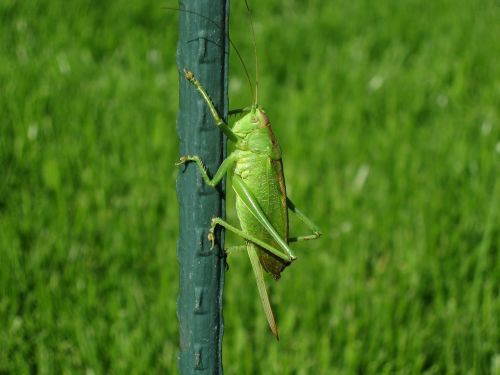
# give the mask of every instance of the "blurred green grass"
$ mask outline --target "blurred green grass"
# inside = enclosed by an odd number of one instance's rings
[[[500,124],[500,7],[496,1],[413,1],[274,1],[253,4],[261,70],[260,102],[269,114],[283,150],[287,188],[298,205],[319,224],[325,235],[321,240],[295,246],[300,259],[270,289],[279,320],[282,339],[278,345],[267,328],[246,256],[231,256],[225,291],[224,365],[226,374],[445,373],[500,374]],[[35,3],[7,0],[0,2],[0,291],[0,373],[175,373],[178,338],[175,308],[178,275],[175,242],[178,230],[175,185],[177,149],[175,127],[178,79],[175,61],[178,16],[151,1],[113,2],[84,1]],[[231,34],[250,66],[254,66],[251,36],[242,1],[232,1]],[[239,63],[232,55],[231,108],[250,104],[250,97]]]

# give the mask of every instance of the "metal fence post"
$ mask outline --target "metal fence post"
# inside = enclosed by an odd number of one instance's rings
[[[178,369],[181,374],[222,374],[222,347],[223,325],[222,306],[225,262],[222,255],[223,241],[222,233],[217,231],[217,242],[213,251],[207,237],[211,219],[216,216],[225,216],[224,184],[215,190],[204,183],[195,163],[180,167],[177,183],[179,211],[180,234],[177,245],[177,252],[180,268],[180,281],[177,308],[180,331],[180,347],[178,359]],[[185,0],[180,2],[179,27],[180,33],[177,50],[177,63],[180,73],[179,111],[177,121],[180,155],[200,155],[212,176],[225,156],[225,139],[216,126],[205,103],[199,93],[182,75],[183,68],[192,71],[208,92],[220,114],[227,120],[228,105],[227,90],[228,62],[228,30],[229,0]]]

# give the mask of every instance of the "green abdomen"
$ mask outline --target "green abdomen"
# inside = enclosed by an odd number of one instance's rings
[[[283,174],[281,160],[273,160],[267,155],[253,153],[249,151],[240,151],[241,154],[235,169],[235,174],[239,175],[257,200],[259,205],[273,226],[283,239],[288,243],[288,219],[286,201],[286,194]],[[237,214],[243,231],[249,233],[279,250],[283,251],[273,239],[271,235],[265,230],[246,207],[237,195],[236,204]],[[261,264],[266,271],[272,274],[275,279],[279,278],[282,271],[289,263],[284,261],[276,256],[263,249],[258,246],[258,253]]]

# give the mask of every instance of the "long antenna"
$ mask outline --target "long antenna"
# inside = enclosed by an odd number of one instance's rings
[[[228,39],[232,48],[234,49],[238,58],[241,63],[248,82],[252,98],[256,104],[257,102],[257,93],[254,93],[252,82],[246,65],[238,49],[229,36],[228,35]],[[222,30],[221,26],[215,22],[215,21],[204,15],[194,11],[173,7],[166,6],[161,8],[163,9],[172,10],[182,12],[184,12],[195,15],[210,22],[211,24],[215,26],[220,30]],[[255,45],[255,34],[254,36],[254,47]],[[253,30],[253,24],[252,26],[252,32]],[[248,4],[247,7],[248,10]],[[257,82],[256,85],[257,88]]]
[[[252,13],[247,0],[245,0],[245,2],[249,16],[252,33],[254,49],[255,59],[255,106],[257,106],[258,100],[258,92],[259,72],[258,59],[256,41],[254,26],[253,20]]]

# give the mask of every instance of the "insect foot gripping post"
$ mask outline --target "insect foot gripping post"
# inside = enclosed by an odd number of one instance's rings
[[[294,203],[287,197],[280,149],[265,111],[257,105],[256,101],[251,107],[230,112],[234,114],[239,113],[243,116],[230,128],[218,113],[210,97],[202,85],[191,71],[184,70],[185,77],[199,92],[206,103],[217,126],[234,145],[234,150],[222,163],[211,179],[200,157],[195,155],[182,156],[177,164],[195,162],[205,183],[212,187],[217,186],[226,174],[230,177],[236,196],[236,210],[241,229],[236,227],[217,217],[212,219],[210,228],[208,228],[208,239],[213,243],[215,239],[215,229],[218,225],[246,240],[246,248],[255,276],[260,297],[268,323],[275,337],[279,339],[278,328],[274,317],[264,281],[263,271],[267,272],[276,280],[280,278],[281,273],[297,258],[289,246],[291,242],[315,239],[320,237],[321,233],[316,225],[300,211],[296,208]],[[290,238],[288,211],[293,212],[311,230],[312,234]]]

